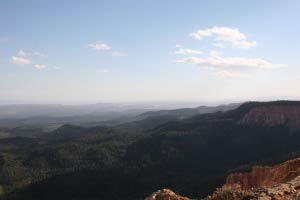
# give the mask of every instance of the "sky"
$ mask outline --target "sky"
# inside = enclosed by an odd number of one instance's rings
[[[0,0],[0,103],[64,103],[125,102],[175,101],[180,102],[212,101],[217,102],[255,100],[300,99],[299,39],[300,35],[300,0],[230,0],[224,1],[216,0],[96,0]]]

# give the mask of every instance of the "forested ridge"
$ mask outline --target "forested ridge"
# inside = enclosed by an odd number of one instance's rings
[[[299,155],[300,130],[289,127],[289,115],[278,115],[287,119],[283,123],[267,126],[263,123],[251,124],[243,123],[243,117],[254,108],[263,107],[271,110],[275,106],[285,109],[291,106],[300,106],[299,102],[280,101],[263,103],[255,102],[245,103],[238,108],[230,111],[196,115],[182,119],[167,118],[162,122],[161,118],[156,119],[152,117],[138,121],[109,127],[105,126],[99,126],[86,128],[72,125],[66,125],[46,134],[37,134],[32,137],[13,137],[0,139],[0,190],[2,199],[140,199],[161,188],[171,188],[175,191],[187,196],[200,198],[209,194],[217,187],[224,183],[226,175],[235,171],[248,171],[253,164],[274,164]]]

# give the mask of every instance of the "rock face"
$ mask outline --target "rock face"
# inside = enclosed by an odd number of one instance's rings
[[[300,129],[300,105],[265,105],[263,106],[258,106],[253,108],[244,116],[240,122],[240,124],[262,126],[270,127],[280,125],[286,125],[293,130],[298,129],[296,130]]]
[[[183,197],[174,193],[174,192],[168,189],[162,189],[164,190],[160,190],[154,193],[145,199],[146,200],[190,200],[189,198]]]
[[[225,200],[223,199],[230,200],[247,200],[245,199],[252,200],[300,200],[300,190],[299,192],[300,184],[300,176],[297,177],[284,183],[276,184],[272,186],[268,187],[260,187],[247,190],[243,190],[238,187],[240,185],[225,185],[221,188],[217,189],[215,193],[211,196],[208,197],[204,200]]]
[[[278,183],[283,183],[292,179],[300,175],[300,159],[294,159],[272,167],[261,167],[257,166],[253,167],[251,172],[249,173],[242,173],[232,174],[227,177],[226,184],[229,185],[239,184],[243,189],[258,188],[256,187],[267,186],[271,186]]]
[[[201,200],[300,200],[300,159],[294,159],[272,167],[253,167],[253,171],[249,173],[233,174],[228,176],[226,183],[222,188],[218,188],[213,194]],[[190,199],[176,194],[172,191],[168,189],[164,189],[156,192],[151,195],[144,200],[192,200]]]

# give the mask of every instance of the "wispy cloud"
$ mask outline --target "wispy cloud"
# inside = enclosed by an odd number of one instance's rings
[[[179,59],[175,62],[181,63],[185,63],[192,64],[196,65],[200,67],[211,67],[216,69],[229,68],[252,68],[269,69],[285,67],[285,65],[283,64],[274,64],[263,59],[259,58],[252,58],[232,57],[211,56],[209,57],[204,58],[198,57],[190,57]]]
[[[222,55],[222,52],[214,50],[211,50],[209,53],[209,55],[213,57],[217,57]]]
[[[30,66],[40,70],[45,69],[47,66],[44,64],[37,64],[30,59],[35,59],[35,56],[44,58],[48,58],[48,56],[44,54],[37,52],[32,52],[21,50],[20,49],[17,53],[17,56],[12,56],[10,60],[11,63],[18,65],[30,65]]]
[[[24,52],[26,51],[20,50],[19,50],[17,54],[19,56],[25,57],[28,56],[28,53]]]
[[[33,66],[37,69],[41,70],[46,68],[46,65],[42,64],[36,64]]]
[[[184,63],[193,65],[199,67],[203,69],[207,69],[214,70],[213,75],[217,77],[226,78],[244,78],[248,76],[249,69],[273,69],[285,67],[287,66],[283,64],[279,64],[271,62],[259,57],[250,58],[237,56],[224,56],[223,53],[226,49],[225,50],[226,45],[231,45],[231,47],[241,49],[248,49],[256,46],[258,42],[248,40],[245,34],[241,32],[236,28],[222,27],[218,27],[217,26],[207,29],[199,30],[195,32],[190,34],[190,36],[197,40],[202,40],[207,37],[212,37],[214,41],[211,43],[214,48],[211,48],[206,51],[202,52],[184,48],[182,45],[178,44],[176,46],[177,51],[174,53],[185,55],[181,58],[174,61],[180,63]]]
[[[18,56],[23,57],[35,56],[44,58],[48,58],[48,55],[38,52],[30,52],[22,50],[19,50],[17,53]]]
[[[223,78],[242,78],[247,77],[247,75],[242,73],[232,72],[225,70],[221,70],[223,71],[219,71],[215,73],[215,76]]]
[[[112,56],[117,57],[124,57],[129,55],[125,52],[124,52],[115,51],[111,53]]]
[[[44,58],[48,58],[49,56],[45,54],[38,52],[33,52],[32,55]]]
[[[190,34],[190,36],[198,40],[201,40],[207,37],[214,37],[215,41],[219,41],[218,43],[213,43],[216,45],[221,46],[220,40],[222,42],[223,42],[231,44],[231,46],[235,48],[248,49],[256,46],[258,42],[254,41],[249,41],[246,36],[245,34],[241,33],[238,29],[234,28],[226,27],[220,27],[216,26],[214,27],[202,30],[199,30]]]
[[[108,45],[100,41],[96,41],[95,43],[88,44],[88,47],[91,48],[95,50],[104,51],[111,50],[112,48]]]
[[[26,58],[14,56],[12,56],[10,60],[11,63],[18,65],[27,65],[31,64],[31,60],[30,60]]]
[[[199,50],[195,50],[187,48],[183,48],[183,47],[182,45],[178,45],[178,44],[175,46],[176,48],[175,54],[188,55],[198,55],[203,53],[203,52]]]
[[[99,73],[109,73],[111,71],[108,69],[101,69],[100,68]]]
[[[113,50],[113,48],[107,44],[103,42],[99,41],[97,41],[94,43],[88,44],[88,47],[95,50],[102,51],[107,51],[109,52],[111,56],[116,57],[123,57],[128,56],[128,53],[126,52]]]

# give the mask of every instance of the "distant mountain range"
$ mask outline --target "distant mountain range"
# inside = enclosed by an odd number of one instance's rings
[[[153,110],[171,109],[175,109],[185,107],[189,108],[195,107],[201,103],[168,103],[164,102],[160,103],[158,102],[156,103],[119,103],[101,103],[93,104],[73,105],[51,104],[12,104],[0,105],[0,119],[18,119],[22,118],[43,117],[66,117],[86,115],[95,116],[110,113],[135,112],[143,112]]]
[[[143,113],[137,117],[144,118],[159,117],[164,116],[168,116],[173,117],[178,119],[182,119],[190,117],[195,115],[202,114],[220,112],[222,112],[235,109],[236,108],[242,104],[240,103],[234,103],[225,105],[214,106],[216,107],[208,106],[201,106],[194,108],[184,108],[172,110],[167,110],[151,111]]]
[[[28,126],[41,127],[45,129],[52,130],[64,124],[69,124],[85,126],[108,125],[114,125],[128,122],[137,121],[152,117],[156,118],[161,117],[170,119],[185,118],[193,115],[218,111],[224,111],[235,108],[240,104],[232,104],[213,107],[203,106],[195,108],[185,108],[172,110],[172,108],[176,108],[182,104],[166,104],[160,104],[102,104],[80,105],[56,105],[52,104],[48,105],[29,104],[25,105],[4,105],[0,106],[0,127],[7,127]],[[186,104],[189,106],[193,106],[195,104]],[[169,109],[167,110],[159,110],[161,109]]]

